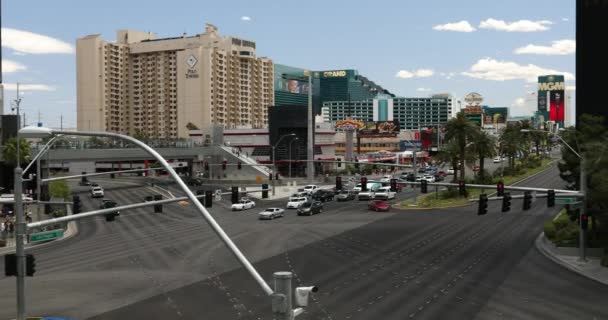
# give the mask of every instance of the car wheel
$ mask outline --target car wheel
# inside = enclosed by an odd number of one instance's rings
[[[323,211],[322,207],[319,211],[319,213],[322,213]]]

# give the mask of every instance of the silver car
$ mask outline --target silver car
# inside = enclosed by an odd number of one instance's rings
[[[271,220],[278,217],[283,217],[284,215],[284,209],[280,208],[268,208],[263,211],[259,213],[259,219],[262,220]]]

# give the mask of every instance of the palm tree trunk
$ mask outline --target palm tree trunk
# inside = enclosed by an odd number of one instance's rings
[[[480,181],[483,181],[484,179],[484,159],[483,154],[480,154],[479,157],[480,161],[479,168],[479,173]]]
[[[464,181],[465,177],[465,148],[463,147],[461,147],[460,154],[460,165],[461,169],[460,174],[460,180],[463,181]]]

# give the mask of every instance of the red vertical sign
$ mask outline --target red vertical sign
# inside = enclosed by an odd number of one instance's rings
[[[565,102],[564,104],[565,96],[563,90],[555,90],[550,92],[550,105],[549,120],[559,122],[563,122],[565,113]]]

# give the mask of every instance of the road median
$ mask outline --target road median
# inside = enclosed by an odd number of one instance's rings
[[[429,193],[416,196],[414,199],[409,199],[398,203],[392,206],[396,209],[406,210],[437,209],[453,208],[466,206],[470,204],[472,200],[477,199],[482,192],[482,189],[467,189],[467,197],[459,196],[457,188],[447,188],[449,189],[440,190]],[[526,168],[522,173],[515,176],[506,176],[502,178],[503,183],[507,186],[516,184],[541,173],[551,168],[555,160],[547,160],[543,161],[539,167],[533,168]],[[490,195],[496,193],[491,191]]]

